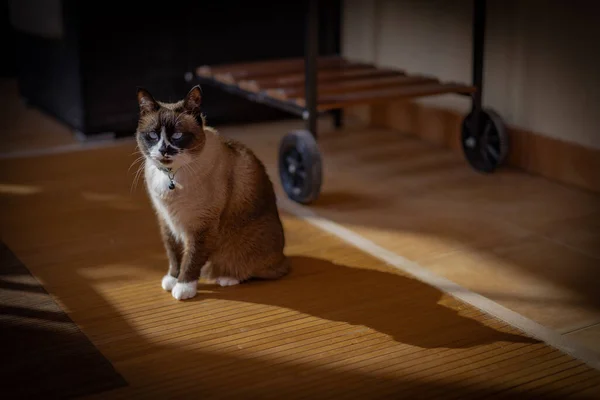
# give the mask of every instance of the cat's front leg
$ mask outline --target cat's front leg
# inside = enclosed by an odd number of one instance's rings
[[[179,275],[183,252],[183,247],[176,239],[168,227],[163,223],[161,223],[161,234],[166,251],[169,264],[169,269],[167,274],[162,279],[162,288],[167,291],[171,291],[176,284]]]
[[[209,253],[205,245],[205,241],[201,238],[196,238],[195,240],[185,244],[178,278],[176,283],[172,290],[173,297],[178,300],[182,300],[191,298],[196,295],[198,282],[202,268],[208,260]]]

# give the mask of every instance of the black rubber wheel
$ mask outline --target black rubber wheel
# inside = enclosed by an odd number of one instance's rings
[[[492,110],[486,109],[480,111],[479,124],[478,129],[473,126],[471,113],[463,120],[461,140],[464,153],[466,158],[472,167],[476,170],[487,173],[492,172],[502,164],[506,158],[509,148],[508,138],[504,124],[500,116]]]
[[[297,130],[289,133],[281,140],[279,148],[279,174],[282,185],[289,198],[296,202],[303,204],[308,204],[316,200],[320,193],[322,181],[322,163],[320,153],[316,141],[311,133],[305,130]]]

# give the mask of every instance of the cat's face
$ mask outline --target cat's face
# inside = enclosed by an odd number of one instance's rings
[[[147,160],[154,163],[158,166],[175,170],[191,162],[194,156],[201,152],[205,142],[205,136],[203,126],[203,119],[200,111],[201,101],[201,92],[199,86],[193,87],[184,99],[176,103],[167,104],[155,100],[149,92],[142,88],[138,89],[137,96],[140,109],[140,114],[136,136],[139,149],[143,153]]]

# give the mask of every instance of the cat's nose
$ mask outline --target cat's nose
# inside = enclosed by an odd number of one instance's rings
[[[168,155],[168,151],[165,147],[164,149],[160,149],[159,152],[163,157],[167,157]]]

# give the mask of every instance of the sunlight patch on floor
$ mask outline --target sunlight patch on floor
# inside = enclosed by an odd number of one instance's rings
[[[124,210],[138,210],[140,207],[133,202],[131,197],[127,197],[119,194],[109,193],[86,192],[82,192],[81,195],[85,200],[104,203],[115,209]]]
[[[23,195],[30,195],[42,192],[42,188],[37,186],[27,185],[0,183],[0,194]]]

